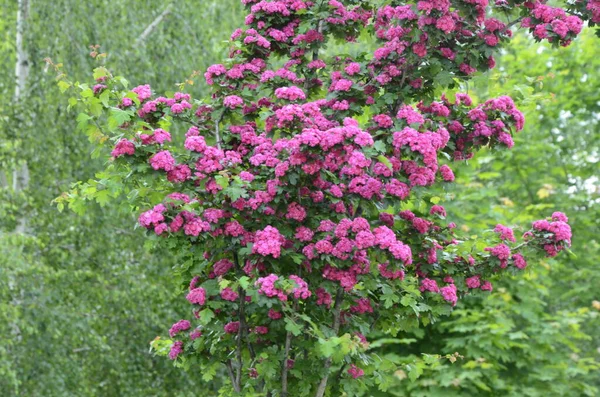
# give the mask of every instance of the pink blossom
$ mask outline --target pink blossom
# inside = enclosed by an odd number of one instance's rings
[[[286,99],[292,101],[301,100],[305,100],[306,96],[304,92],[299,88],[295,86],[289,87],[283,87],[275,89],[275,94],[277,98],[282,99]]]
[[[220,293],[221,298],[225,300],[234,302],[235,301],[239,298],[239,294],[231,289],[232,288],[226,287],[228,288],[223,289]]]
[[[186,298],[190,303],[195,304],[202,306],[205,304],[206,298],[206,292],[204,288],[200,287],[192,289],[187,295]]]
[[[299,277],[295,275],[290,275],[289,279],[295,282],[297,286],[292,291],[293,294],[295,299],[308,299],[312,294],[310,290],[308,289],[308,285],[304,280]]]
[[[510,249],[507,245],[503,244],[499,244],[494,247],[488,247],[483,250],[491,252],[491,255],[497,257],[500,261],[500,267],[504,269],[507,265],[507,261],[509,258],[511,254]]]
[[[471,289],[476,289],[480,287],[481,285],[480,277],[477,275],[475,276],[470,277],[466,279],[465,280],[466,286]]]
[[[264,229],[256,232],[255,240],[254,244],[252,248],[252,253],[256,253],[264,256],[271,255],[275,258],[279,257],[281,253],[281,248],[285,239],[281,234],[278,229],[271,226],[268,226]]]
[[[456,305],[458,299],[457,294],[457,289],[455,285],[451,284],[449,285],[441,288],[440,290],[441,296],[442,294],[443,299],[450,303],[454,306]]]
[[[233,321],[235,322],[230,322],[225,325],[224,327],[224,331],[229,334],[234,334],[238,333],[240,327],[240,323],[237,321]]]
[[[394,280],[397,279],[403,280],[405,276],[404,271],[400,270],[392,271],[388,269],[389,263],[384,263],[386,264],[381,264],[378,266],[380,274],[385,278]]]
[[[244,102],[242,98],[240,97],[235,95],[231,95],[224,98],[223,103],[224,106],[230,108],[230,109],[234,109],[242,106]]]
[[[226,274],[230,269],[234,267],[234,265],[230,260],[226,259],[222,259],[218,261],[213,265],[213,273],[217,276],[221,276]]]
[[[180,332],[183,331],[190,329],[191,325],[189,321],[187,320],[181,320],[174,324],[173,324],[169,331],[170,338],[171,337],[173,337]]]
[[[306,210],[302,206],[295,202],[294,202],[289,205],[287,210],[286,217],[288,219],[292,219],[301,222],[306,218]]]
[[[373,313],[373,309],[371,305],[371,301],[367,298],[360,298],[356,300],[355,301],[355,305],[351,306],[349,311],[356,314]]]
[[[500,235],[500,239],[502,240],[506,240],[511,242],[515,242],[516,240],[514,236],[513,230],[510,228],[499,224],[494,228],[494,232],[498,233]]]
[[[116,158],[125,155],[133,155],[135,152],[135,147],[134,143],[126,139],[122,139],[118,141],[118,142],[115,146],[115,147],[111,153],[112,156]]]
[[[330,307],[332,303],[332,298],[330,294],[324,289],[319,287],[316,291],[317,299],[317,305],[324,305],[328,307]]]
[[[132,89],[133,92],[137,94],[137,97],[140,102],[144,102],[145,100],[150,98],[152,94],[150,85],[141,85]]]
[[[356,379],[360,377],[364,376],[364,370],[360,368],[358,368],[355,364],[351,364],[351,365],[347,372],[351,375],[353,379]]]
[[[276,297],[282,301],[287,301],[288,297],[282,290],[275,287],[275,283],[278,281],[279,277],[273,273],[268,276],[259,278],[255,283],[256,286],[259,287],[259,294],[262,294],[268,297]]]
[[[523,269],[527,267],[527,263],[523,256],[519,253],[515,253],[517,254],[512,255],[512,259],[514,263],[515,267],[522,270]]]
[[[439,205],[435,205],[431,207],[430,213],[431,215],[438,214],[443,217],[446,217],[446,211],[444,207]]]
[[[343,91],[348,92],[352,88],[353,82],[349,80],[343,79],[341,79],[332,84],[332,90],[335,91]]]
[[[273,309],[269,309],[268,316],[270,319],[274,320],[278,320],[282,318],[283,316],[281,312],[276,311]]]
[[[187,150],[194,151],[201,153],[205,152],[207,148],[207,145],[203,136],[192,136],[187,136],[184,146]]]
[[[150,159],[150,164],[154,170],[161,170],[170,171],[175,168],[175,160],[169,151],[161,151],[153,155]]]
[[[421,281],[420,291],[423,292],[427,291],[432,292],[438,293],[439,292],[439,288],[436,281],[428,278],[426,278]]]
[[[344,70],[348,75],[352,75],[351,76],[360,72],[361,66],[359,63],[353,62],[346,66]]]
[[[175,341],[171,347],[168,355],[169,359],[174,360],[182,353],[183,353],[183,342],[181,341]]]
[[[256,334],[263,335],[267,334],[269,331],[268,327],[264,326],[257,326],[252,329],[252,332]]]

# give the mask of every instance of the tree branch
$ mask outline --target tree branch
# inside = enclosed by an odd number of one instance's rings
[[[505,32],[513,26],[520,22],[525,18],[523,17],[522,16],[507,24],[503,31],[503,33]]]
[[[335,301],[334,310],[334,319],[333,326],[334,334],[337,336],[339,332],[340,324],[340,308],[343,298],[343,290],[341,286],[338,290]],[[332,358],[330,357],[325,360],[324,364],[324,368],[326,372],[320,383],[316,393],[314,397],[323,397],[325,392],[329,376],[329,370],[331,366],[332,362]]]
[[[136,39],[135,43],[136,47],[146,40],[146,39],[156,28],[162,21],[171,11],[173,5],[171,2],[163,11],[153,22],[149,24],[139,37]]]
[[[282,366],[282,386],[281,397],[288,397],[288,364],[289,354],[291,346],[292,337],[292,333],[288,331],[286,336],[283,365]]]
[[[233,371],[231,360],[227,360],[227,362],[225,362],[226,368],[227,366],[228,373],[234,389],[236,393],[240,393],[240,388],[236,381],[236,378]]]
[[[221,147],[221,141],[219,129],[220,125],[221,120],[222,121],[224,113],[222,113],[219,117],[217,121],[215,123],[215,136],[217,147],[220,151]]]
[[[239,290],[239,325],[237,345],[237,367],[236,380],[239,386],[241,383],[241,376],[243,364],[242,346],[246,327],[245,316],[245,291],[240,286]]]

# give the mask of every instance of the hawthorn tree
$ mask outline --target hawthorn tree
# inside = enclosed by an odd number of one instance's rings
[[[72,82],[60,73],[58,86],[80,93],[69,101],[86,109],[78,115],[79,126],[99,142],[112,145],[111,161],[94,185],[82,184],[57,200],[60,208],[82,198],[104,199],[125,190],[149,237],[181,258],[173,273],[188,280],[186,300],[192,305],[191,317],[172,324],[168,338],[156,338],[151,347],[182,366],[200,369],[204,381],[211,381],[219,370],[228,373],[220,395],[318,396],[359,395],[375,385],[385,392],[401,364],[391,356],[380,357],[370,349],[368,336],[375,331],[392,336],[433,322],[452,311],[461,296],[493,290],[491,279],[501,273],[520,271],[539,255],[553,256],[570,246],[571,232],[566,215],[558,211],[526,228],[518,243],[513,230],[500,224],[482,236],[465,235],[447,217],[435,189],[452,189],[452,162],[470,159],[479,148],[512,148],[514,134],[523,128],[524,118],[510,97],[502,96],[477,104],[456,89],[478,72],[494,68],[494,54],[511,40],[513,25],[527,29],[538,39],[565,46],[582,31],[583,21],[600,22],[598,1],[577,2],[566,10],[537,2],[470,0],[428,0],[416,2],[344,0],[241,1],[250,9],[243,28],[232,33],[228,59],[209,68],[204,75],[213,95],[200,101],[184,91],[194,76],[181,85],[179,92],[158,96],[147,84],[128,89],[128,82],[102,66],[94,70],[95,85]],[[325,56],[325,45],[331,40],[375,43],[375,50]],[[443,357],[426,355],[416,368]]]

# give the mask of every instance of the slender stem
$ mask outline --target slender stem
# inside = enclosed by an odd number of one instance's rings
[[[221,115],[218,119],[215,124],[215,136],[217,147],[220,151],[221,147],[221,141],[219,129],[220,125],[221,120],[222,122],[223,114],[221,114]]]
[[[344,370],[345,369],[347,364],[345,363],[343,363],[338,372],[335,378],[335,380],[337,387],[338,392],[341,378]]]
[[[155,20],[150,23],[142,33],[136,40],[135,45],[137,46],[146,40],[146,39],[156,28],[162,21],[171,11],[173,5],[172,3],[167,5],[167,6],[159,16]]]
[[[516,24],[520,22],[525,18],[521,16],[521,17],[518,18],[506,25],[505,29],[502,31],[505,32],[509,29]]]
[[[287,331],[286,337],[284,354],[284,358],[282,366],[282,388],[281,397],[288,397],[288,361],[292,338],[292,333]]]
[[[255,350],[249,338],[249,334],[245,317],[245,309],[240,316],[240,329],[242,329],[242,325],[244,325],[243,330],[244,334],[243,334],[246,339],[249,352],[252,360],[255,360],[256,356]],[[238,276],[242,277],[242,267],[237,252],[233,252],[234,261],[238,275]],[[239,295],[242,296],[243,289],[240,287],[238,291]],[[245,300],[242,304],[240,301],[240,305],[245,304]],[[244,293],[245,296],[245,290]]]
[[[319,52],[320,46],[316,44],[315,43],[315,47],[313,50],[312,57],[312,61],[317,61],[319,58]],[[307,94],[310,87],[310,81],[309,79],[306,75],[305,78],[304,87]],[[317,31],[318,33],[322,33],[323,29],[323,20],[319,20],[317,23]],[[317,9],[318,10],[319,10],[323,4],[322,0],[320,4]]]
[[[237,345],[237,368],[236,379],[239,386],[241,383],[241,376],[243,365],[243,359],[242,348],[246,326],[245,317],[245,291],[240,286],[239,291],[239,325]]]
[[[227,366],[228,373],[234,389],[236,393],[240,393],[240,389],[239,385],[236,380],[236,378],[233,371],[231,360],[227,360],[227,362],[225,362],[226,368]]]
[[[334,317],[333,326],[334,334],[337,336],[339,332],[340,324],[340,307],[343,300],[343,290],[340,286],[337,293],[333,313]],[[329,376],[329,370],[331,366],[332,362],[332,358],[330,357],[325,360],[324,364],[325,374],[321,380],[316,393],[314,397],[323,397],[325,392]]]
[[[527,193],[529,197],[531,205],[532,203],[533,205],[536,201],[535,197],[530,187],[530,185],[525,175],[522,173],[520,168],[516,162],[515,164],[515,168],[520,179],[522,180],[524,188]]]

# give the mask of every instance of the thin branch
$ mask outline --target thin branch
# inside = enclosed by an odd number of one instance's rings
[[[513,26],[522,21],[525,18],[522,16],[507,24],[503,31],[503,33],[505,32]]]
[[[529,182],[526,177],[521,171],[520,167],[515,162],[515,168],[517,172],[517,174],[521,180],[526,191],[529,197],[531,205],[532,203],[533,205],[536,201],[535,197],[533,193],[529,184]]]
[[[333,326],[334,334],[337,336],[339,332],[340,324],[340,307],[343,300],[343,289],[340,287],[338,290],[335,301],[334,309],[333,313],[334,317]],[[331,366],[332,362],[332,357],[330,357],[325,360],[324,365],[325,374],[320,383],[316,392],[315,397],[323,397],[325,392],[329,376],[329,370]]]
[[[242,344],[243,346],[244,333],[246,328],[245,315],[245,291],[240,286],[239,291],[239,325],[237,345],[237,367],[236,380],[238,385],[242,384],[241,383],[241,376],[243,365]]]
[[[226,368],[227,366],[228,373],[234,389],[236,393],[240,393],[240,387],[238,383],[236,382],[236,378],[233,371],[231,360],[227,360],[227,362],[225,362]]]
[[[319,58],[319,54],[320,46],[317,44],[315,44],[315,48],[313,50],[312,56],[312,60],[313,62],[318,60]],[[308,95],[308,91],[310,88],[310,80],[305,74],[305,77],[304,88]],[[317,23],[317,31],[318,33],[322,33],[323,29],[324,21],[320,19]],[[322,0],[318,8],[319,10],[322,5],[323,5],[323,1]]]
[[[244,326],[244,336],[246,340],[248,349],[253,362],[256,358],[256,355],[254,347],[252,343],[250,342],[249,333],[245,318],[245,310],[240,320],[240,328],[243,322]],[[242,275],[242,269],[240,261],[237,252],[233,251],[234,262],[236,267],[237,274],[241,277]],[[241,287],[238,291],[239,295],[242,295],[243,290]]]
[[[74,353],[78,353],[87,351],[91,350],[91,348],[86,346],[87,347],[76,348],[71,351]]]
[[[338,372],[336,376],[335,381],[337,384],[339,390],[339,386],[340,380],[343,374],[344,369],[345,369],[347,364],[345,363],[343,363]]]
[[[288,397],[288,364],[289,354],[291,346],[292,337],[292,333],[288,331],[286,336],[283,365],[282,366],[282,388],[281,397]]]
[[[171,11],[173,5],[171,2],[163,11],[153,22],[149,24],[139,37],[136,39],[135,43],[136,47],[146,40],[146,39],[156,28],[162,21]]]
[[[221,147],[221,141],[219,129],[220,125],[221,120],[222,121],[224,113],[222,113],[219,117],[217,121],[215,123],[215,136],[217,147],[220,151]]]

